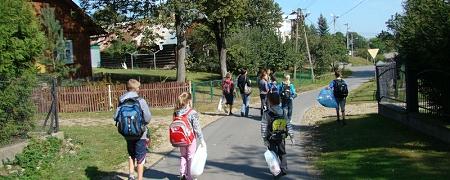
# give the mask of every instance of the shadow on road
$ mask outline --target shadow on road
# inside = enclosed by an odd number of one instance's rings
[[[353,71],[351,76],[349,77],[352,78],[363,78],[374,77],[375,73],[374,75],[374,70],[365,70],[361,71]]]
[[[98,167],[96,166],[88,166],[85,170],[85,174],[88,178],[89,179],[94,180],[103,179],[115,179],[120,180],[119,176],[126,177],[128,177],[128,174],[116,172],[110,171],[100,171]]]
[[[144,176],[145,178],[156,179],[166,179],[166,178],[171,180],[172,179],[176,179],[180,178],[177,176],[179,175],[171,174],[164,172],[153,169],[148,169],[144,172]]]

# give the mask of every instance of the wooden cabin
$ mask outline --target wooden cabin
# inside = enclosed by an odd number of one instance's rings
[[[98,36],[107,33],[98,25],[75,3],[71,0],[32,0],[32,4],[37,16],[40,16],[42,9],[48,6],[54,8],[55,8],[55,14],[56,18],[61,24],[63,28],[64,37],[66,40],[66,56],[68,60],[67,65],[80,67],[74,76],[77,78],[83,78],[92,76],[92,70],[90,50],[90,40],[91,36]]]

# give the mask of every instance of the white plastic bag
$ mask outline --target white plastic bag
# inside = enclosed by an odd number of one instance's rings
[[[275,176],[276,176],[281,173],[280,165],[280,161],[276,154],[268,149],[267,149],[265,153],[264,152],[265,159],[267,163],[271,173]]]
[[[217,109],[218,112],[222,112],[223,110],[223,96],[222,96],[219,101],[219,103]]]
[[[201,175],[202,174],[206,163],[207,155],[207,150],[206,146],[202,146],[200,145],[197,149],[192,159],[191,164],[191,174],[193,177],[197,177]]]

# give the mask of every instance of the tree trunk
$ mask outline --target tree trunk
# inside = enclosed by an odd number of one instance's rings
[[[216,42],[217,49],[219,54],[219,58],[221,70],[221,74],[224,78],[227,72],[226,57],[226,51],[227,53],[226,47],[224,33],[224,22],[222,21],[220,22],[215,22],[213,26]]]
[[[186,51],[186,44],[187,44],[184,32],[181,26],[181,18],[179,12],[177,12],[175,16],[176,35],[177,37],[177,48],[176,53],[177,71],[176,75],[177,79],[177,82],[185,82],[186,80],[186,69],[185,65]]]

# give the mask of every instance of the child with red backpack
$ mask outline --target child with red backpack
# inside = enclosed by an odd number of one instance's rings
[[[184,92],[178,97],[174,113],[174,120],[170,126],[170,140],[173,146],[180,147],[180,179],[185,180],[192,180],[193,178],[190,173],[190,169],[191,161],[196,150],[197,144],[197,140],[199,140],[202,147],[206,147],[206,143],[205,143],[201,129],[198,113],[190,107],[192,97],[190,93]]]
[[[235,91],[234,88],[234,84],[232,78],[231,73],[228,72],[225,77],[225,78],[222,83],[223,96],[225,97],[226,101],[226,103],[224,104],[228,105],[229,110],[228,111],[227,115],[232,115],[232,108],[234,100]]]
[[[130,79],[127,84],[127,92],[120,97],[119,101],[119,105],[114,116],[119,133],[123,135],[125,139],[127,144],[127,148],[129,156],[129,175],[128,179],[133,180],[135,179],[134,173],[135,171],[135,163],[137,163],[138,177],[139,180],[142,180],[143,178],[144,165],[149,141],[149,132],[147,126],[151,119],[151,114],[148,106],[145,100],[138,95],[140,84],[136,79]]]

